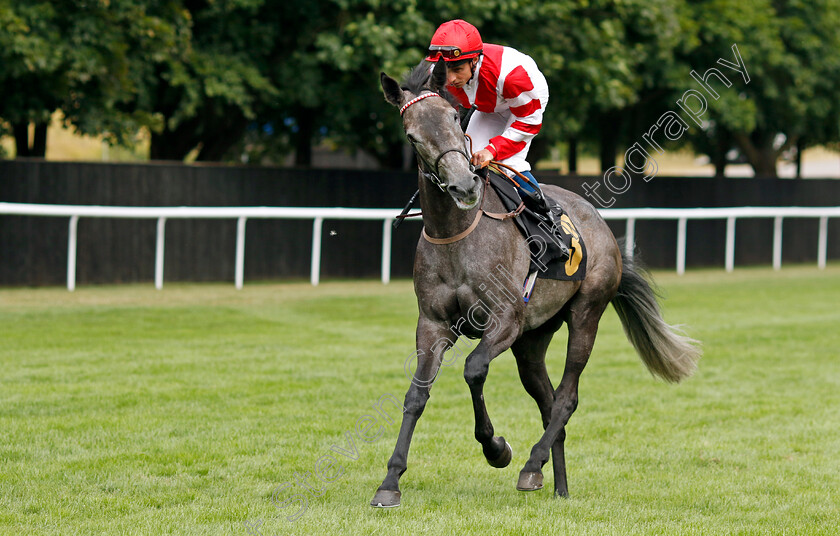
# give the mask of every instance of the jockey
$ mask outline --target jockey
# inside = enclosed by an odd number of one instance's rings
[[[479,148],[472,156],[471,163],[478,167],[484,167],[493,159],[511,167],[529,178],[530,185],[518,178],[518,190],[523,199],[530,199],[538,210],[554,223],[554,218],[526,159],[532,140],[541,128],[542,118],[549,96],[547,82],[532,58],[512,48],[483,42],[478,30],[468,22],[461,20],[452,20],[442,24],[433,35],[426,60],[435,63],[443,56],[447,69],[447,88],[465,109],[474,109],[465,132],[472,138],[473,149]]]

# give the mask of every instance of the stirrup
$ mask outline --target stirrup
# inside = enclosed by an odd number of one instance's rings
[[[545,221],[556,238],[556,242],[560,250],[563,262],[568,260],[571,256],[568,244],[565,243],[560,229],[559,222],[555,217],[554,212],[550,206],[542,191],[538,190],[534,192],[527,192],[523,199],[537,215]]]
[[[561,260],[565,262],[570,259],[571,256],[569,248],[563,239],[558,222],[555,219],[552,211],[548,211],[548,217],[551,223],[551,231],[557,239],[556,241],[561,253]]]
[[[550,229],[556,238],[555,242],[559,247],[561,254],[561,260],[564,262],[570,259],[571,255],[568,244],[564,241],[563,236],[559,222],[555,217],[553,210],[549,209],[545,213],[546,220],[548,221]]]

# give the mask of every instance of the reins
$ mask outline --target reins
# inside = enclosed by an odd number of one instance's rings
[[[447,238],[436,238],[428,235],[424,227],[422,233],[423,238],[430,243],[438,245],[450,244],[462,240],[472,233],[478,225],[483,215],[501,221],[519,216],[525,208],[524,202],[520,202],[519,206],[512,211],[505,213],[496,213],[485,211],[483,206],[490,183],[489,175],[486,175],[481,204],[473,221],[468,228],[457,234]],[[449,149],[438,155],[433,167],[424,159],[413,143],[409,140],[419,160],[419,167],[424,176],[443,191],[445,191],[444,182],[440,179],[438,166],[443,156],[451,152],[457,152],[464,155],[469,162],[470,158],[462,149]],[[509,166],[495,160],[491,160],[488,165],[493,171],[513,182],[518,187],[522,187],[514,178],[503,172],[501,168],[509,170],[526,183],[534,187],[533,183],[523,174]],[[396,216],[395,227],[406,218],[422,216],[422,211],[410,214],[408,212],[419,194],[419,189],[411,199],[400,215]],[[436,91],[422,94],[407,102],[400,109],[401,117],[409,107],[419,101],[431,97],[441,97]],[[465,136],[469,143],[469,151],[472,155],[472,138],[465,132]]]

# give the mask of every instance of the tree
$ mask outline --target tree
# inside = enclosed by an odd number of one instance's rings
[[[501,0],[472,0],[453,5],[439,0],[427,13],[430,18],[436,11],[441,19],[460,17],[475,23],[486,41],[515,47],[533,57],[548,80],[551,94],[540,133],[532,147],[529,159],[538,161],[557,142],[569,140],[573,146],[583,139],[596,141],[600,145],[602,166],[613,167],[620,143],[628,138],[642,107],[657,104],[657,98],[666,94],[661,85],[669,81],[663,75],[673,64],[673,50],[682,36],[672,0],[574,0],[565,2],[534,0],[509,1]],[[569,158],[576,159],[573,151]]]
[[[261,122],[271,124],[265,137],[281,135],[295,148],[296,164],[305,166],[311,163],[311,147],[318,139],[329,138],[337,147],[352,151],[362,149],[376,158],[384,167],[401,167],[404,141],[399,118],[385,102],[379,87],[379,72],[383,70],[398,76],[420,60],[434,28],[419,12],[416,0],[397,0],[390,2],[375,0],[314,0],[309,2],[270,2],[265,14],[285,29],[274,43],[268,65],[268,75],[278,89],[278,98],[261,109]]]
[[[15,140],[17,157],[44,156],[46,144],[46,128],[53,110],[57,109],[61,103],[61,94],[66,92],[70,81],[64,74],[65,53],[59,44],[60,36],[55,8],[47,3],[13,6],[5,1],[0,7],[0,23],[5,30],[0,35],[0,62],[3,66],[0,76],[0,116],[10,124]],[[36,124],[34,142],[29,142],[29,123]]]
[[[619,2],[610,0],[596,2],[579,1],[564,24],[563,33],[567,40],[559,50],[567,60],[557,74],[555,87],[562,87],[560,98],[567,118],[565,122],[570,127],[563,137],[574,140],[581,138],[596,142],[600,148],[599,156],[602,172],[613,167],[618,153],[635,141],[649,121],[664,112],[668,104],[665,98],[672,88],[674,64],[673,51],[683,37],[674,3],[668,0]]]
[[[253,119],[261,102],[275,98],[278,92],[264,73],[264,50],[269,46],[277,30],[259,16],[264,2],[257,0],[229,0],[225,2],[209,2],[198,0],[187,0],[179,8],[169,12],[167,19],[173,21],[182,47],[174,54],[161,54],[146,62],[142,70],[143,76],[131,105],[134,109],[146,111],[159,120],[152,130],[150,158],[182,160],[192,151],[197,151],[196,160],[220,160],[242,135],[249,121]]]
[[[152,123],[151,115],[145,110],[130,105],[139,89],[140,77],[147,59],[179,49],[175,27],[162,18],[147,15],[143,4],[127,0],[88,2],[56,0],[48,2],[5,2],[0,5],[0,20],[5,31],[0,32],[0,88],[4,97],[0,103],[0,116],[12,126],[18,156],[44,156],[46,148],[46,128],[54,111],[60,110],[66,124],[85,134],[102,135],[112,143],[126,142],[140,126]],[[167,18],[178,13],[177,4],[173,2],[160,2]],[[35,123],[35,139],[33,145],[28,142],[29,123]]]
[[[722,175],[726,152],[736,144],[760,176],[775,176],[775,163],[784,150],[840,141],[840,5],[834,0],[568,0],[463,0],[456,4],[446,0],[207,0],[0,0],[0,127],[16,135],[19,156],[44,155],[46,126],[55,109],[62,112],[65,123],[84,133],[104,135],[110,143],[126,142],[143,125],[152,131],[151,158],[181,160],[193,152],[198,160],[238,160],[243,153],[278,161],[293,149],[297,165],[310,165],[313,145],[323,139],[347,151],[364,150],[386,167],[404,167],[405,144],[399,118],[383,100],[377,79],[381,69],[396,77],[419,62],[438,23],[460,17],[475,23],[486,41],[513,46],[533,56],[550,83],[551,99],[530,156],[535,161],[556,143],[599,145],[602,167],[606,169],[694,84],[689,72],[713,67],[719,58],[732,59],[732,45],[736,43],[748,70],[750,82],[710,100],[704,129],[693,129],[676,144],[690,143],[711,155]],[[31,124],[36,124],[34,142],[28,141]]]
[[[731,139],[746,157],[758,177],[777,177],[776,165],[781,155],[793,147],[803,149],[810,145],[829,143],[840,138],[840,37],[836,30],[840,17],[840,4],[831,0],[813,2],[757,0],[746,2],[726,2],[711,0],[688,3],[689,16],[696,21],[697,44],[681,58],[688,64],[713,66],[718,57],[733,61],[733,44],[737,46],[748,72],[749,83],[735,91],[720,91],[721,98],[709,101],[715,136],[724,141]],[[714,153],[719,162],[727,145],[719,144]]]

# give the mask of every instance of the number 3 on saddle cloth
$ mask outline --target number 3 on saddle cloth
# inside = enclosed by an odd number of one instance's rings
[[[585,244],[571,219],[554,200],[546,195],[546,200],[553,213],[556,225],[527,206],[518,217],[513,218],[529,245],[531,262],[529,273],[536,273],[537,278],[575,281],[584,279],[586,274],[587,257]],[[502,177],[493,171],[489,171],[490,183],[499,196],[506,210],[513,211],[523,202],[518,192],[509,179]],[[562,240],[570,252],[567,258],[557,242]]]

